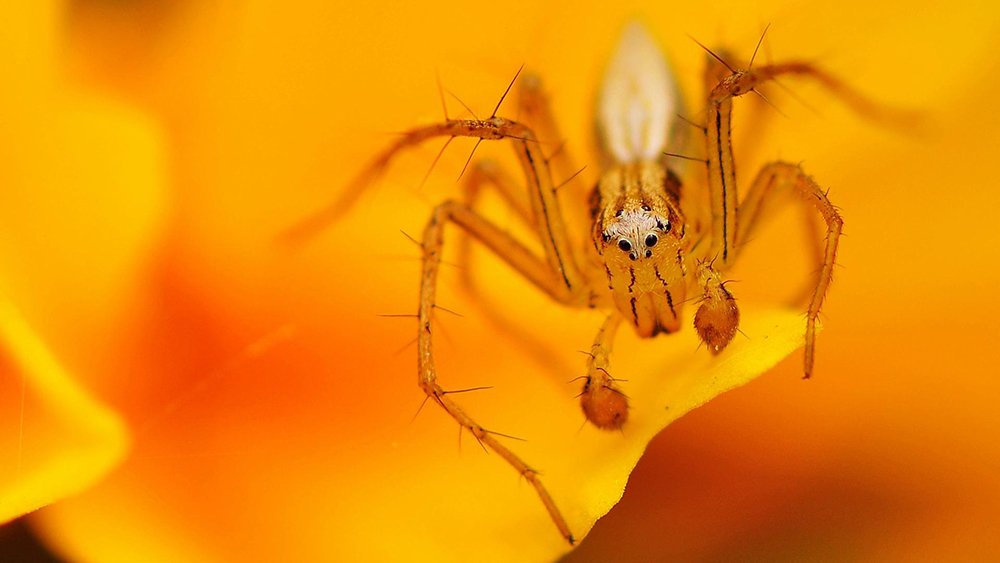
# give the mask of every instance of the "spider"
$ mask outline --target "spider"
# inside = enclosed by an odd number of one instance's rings
[[[762,167],[743,198],[738,198],[730,128],[733,100],[782,75],[811,77],[859,111],[866,112],[865,102],[834,78],[807,62],[787,62],[753,67],[754,54],[745,66],[732,66],[735,57],[706,49],[705,108],[700,120],[675,119],[682,110],[677,84],[663,55],[646,29],[636,22],[626,27],[605,72],[596,111],[605,167],[587,202],[577,202],[592,226],[586,244],[577,244],[564,219],[565,202],[558,194],[551,170],[574,170],[566,153],[539,141],[561,139],[539,77],[529,75],[520,81],[519,122],[497,115],[500,103],[488,119],[450,119],[408,130],[374,159],[355,183],[330,209],[293,229],[292,236],[300,239],[343,211],[399,152],[434,138],[468,137],[510,143],[522,168],[523,185],[492,162],[475,162],[465,180],[464,200],[450,199],[434,207],[420,243],[423,253],[418,312],[418,384],[425,394],[482,444],[499,455],[532,485],[561,535],[572,545],[575,536],[536,471],[467,413],[438,382],[433,349],[435,298],[446,225],[453,224],[491,251],[551,299],[568,307],[599,309],[608,313],[590,349],[580,402],[585,418],[600,430],[619,430],[628,420],[628,400],[608,371],[613,338],[623,323],[645,338],[681,331],[685,302],[698,301],[692,324],[710,353],[720,354],[739,330],[739,308],[723,277],[737,259],[767,210],[783,201],[782,194],[793,194],[826,223],[826,233],[818,258],[820,267],[806,312],[804,378],[812,375],[817,319],[831,281],[843,220],[823,189],[796,164],[775,161]],[[493,189],[530,226],[541,247],[541,256],[476,210],[476,199],[482,189]],[[666,163],[683,144],[685,127],[703,134],[707,180],[686,194],[679,175]],[[707,195],[707,212],[697,205],[697,194]]]

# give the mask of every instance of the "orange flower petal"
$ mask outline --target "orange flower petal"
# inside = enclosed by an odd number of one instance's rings
[[[0,365],[4,374],[0,381],[0,413],[4,413],[0,436],[0,447],[6,461],[0,467],[0,522],[4,522],[67,496],[79,493],[90,486],[123,458],[127,445],[127,432],[121,420],[114,412],[98,402],[72,380],[46,346],[26,324],[9,301],[0,296]]]
[[[300,5],[301,11],[251,2],[224,11],[191,9],[133,68],[106,73],[163,114],[176,138],[172,175],[184,197],[172,255],[162,261],[169,310],[148,320],[138,360],[157,372],[141,391],[173,388],[173,394],[139,393],[131,408],[140,412],[154,396],[158,424],[138,440],[137,453],[113,480],[49,512],[42,523],[53,543],[75,557],[103,560],[164,559],[439,559],[451,557],[549,557],[566,550],[531,492],[497,456],[483,455],[469,439],[457,454],[454,423],[431,405],[411,424],[419,399],[411,356],[390,356],[414,331],[372,318],[375,313],[410,311],[415,300],[416,261],[388,259],[417,255],[394,231],[417,233],[437,192],[410,193],[437,147],[410,170],[399,167],[381,190],[391,197],[372,200],[297,259],[280,259],[267,252],[272,235],[337,188],[387,139],[375,133],[439,117],[431,69],[446,60],[445,83],[472,67],[477,80],[455,80],[470,106],[491,108],[505,79],[527,50],[561,91],[558,111],[573,141],[585,140],[590,89],[620,13],[597,17],[588,10],[546,13],[535,6],[505,6],[521,23],[494,34],[498,13],[472,14],[463,3],[437,13],[424,5],[341,9],[326,2]],[[938,306],[939,319],[921,324],[913,303],[954,293],[942,272],[960,271],[977,296],[989,295],[988,278],[977,275],[978,254],[949,235],[953,232],[986,232],[987,221],[942,232],[936,212],[975,218],[974,205],[939,206],[918,192],[932,171],[935,186],[983,185],[981,168],[940,164],[969,152],[988,162],[977,132],[955,130],[953,143],[923,153],[916,167],[913,148],[894,141],[873,144],[869,126],[833,107],[825,124],[796,113],[778,146],[762,152],[806,160],[810,171],[835,191],[848,219],[847,271],[832,293],[840,327],[860,318],[865,331],[842,330],[821,349],[819,373],[844,386],[825,408],[826,417],[846,427],[831,441],[847,445],[879,428],[888,455],[873,445],[860,466],[889,482],[896,477],[886,461],[905,449],[890,435],[911,426],[909,439],[920,444],[937,419],[909,412],[894,425],[870,421],[908,396],[915,355],[904,346],[916,332],[896,325],[904,312],[927,350],[964,343],[937,324],[958,317]],[[660,349],[705,360],[683,336],[642,343],[620,342],[614,372],[628,382],[639,422],[622,436],[583,428],[565,376],[583,368],[568,350],[586,347],[599,320],[588,314],[549,313],[547,304],[497,266],[487,266],[492,294],[503,309],[557,351],[558,362],[541,368],[521,349],[471,319],[445,321],[439,349],[443,383],[452,388],[493,383],[497,388],[461,400],[490,427],[529,439],[512,447],[539,468],[580,530],[618,499],[625,474],[644,445],[629,432],[652,434],[657,416],[667,419],[712,392],[693,385],[683,403],[661,386],[677,381],[655,355]],[[774,57],[815,55],[826,44],[850,53],[831,67],[868,91],[892,100],[926,102],[927,90],[946,89],[973,64],[953,44],[972,45],[987,53],[995,41],[964,24],[918,10],[868,5],[838,16],[781,7]],[[748,50],[757,36],[747,25],[771,14],[755,4],[657,5],[650,19],[672,27],[672,54],[687,52],[685,80],[696,85],[702,57],[680,31]],[[228,365],[237,343],[252,344],[258,327],[280,326],[292,318],[296,337],[215,378],[205,364]],[[752,280],[801,279],[768,244]],[[799,339],[798,318],[772,333],[749,309],[744,318],[753,347],[780,334]],[[971,113],[948,115],[955,124],[993,118],[982,99],[962,92]],[[787,425],[790,391],[768,398],[772,426]],[[915,36],[947,26],[963,30],[961,38],[919,44]],[[785,544],[782,528],[796,517],[793,499],[778,511],[774,544]],[[718,554],[710,527],[688,549]],[[728,538],[738,547],[745,545],[747,522],[733,521]],[[899,65],[918,48],[925,77]],[[823,37],[808,53],[790,47],[812,34]],[[925,268],[926,261],[957,256],[962,264]],[[162,343],[192,355],[163,361]],[[981,209],[996,201],[990,190],[977,189]],[[886,164],[887,143],[904,163]],[[874,384],[892,392],[857,396]],[[841,474],[841,458],[820,474]],[[110,41],[109,62],[124,51]],[[910,359],[904,371],[885,359]],[[844,40],[842,28],[867,38]],[[974,439],[958,422],[954,434]],[[460,300],[450,308],[476,310]],[[934,363],[943,374],[951,362]],[[845,422],[844,408],[858,415]]]
[[[508,351],[502,364],[495,368],[498,358],[478,347],[480,361],[462,362],[473,374],[442,374],[443,378],[462,380],[445,386],[463,386],[472,382],[498,386],[479,397],[463,396],[460,402],[476,410],[485,426],[526,439],[525,443],[508,439],[509,447],[542,473],[543,480],[567,518],[572,532],[580,539],[620,498],[630,473],[652,437],[677,418],[723,392],[752,380],[802,344],[802,319],[799,313],[748,309],[743,328],[750,337],[737,341],[719,358],[695,351],[699,345],[693,331],[652,342],[622,334],[612,371],[628,382],[622,384],[631,401],[630,420],[621,432],[603,432],[585,424],[577,402],[568,397],[579,385],[568,386],[522,364]],[[371,459],[361,458],[329,477],[337,484],[323,484],[324,497],[336,503],[336,529],[329,529],[336,539],[330,546],[335,554],[355,553],[367,560],[392,561],[404,554],[427,554],[439,561],[466,561],[488,552],[492,560],[550,560],[568,551],[532,490],[496,455],[483,455],[468,434],[459,456],[454,445],[455,426],[436,406],[429,404],[412,431],[371,447],[385,452]],[[546,324],[539,329],[566,332],[566,324]]]
[[[0,376],[0,413],[0,449],[6,462],[0,470],[0,519],[6,520],[87,488],[123,457],[127,444],[126,432],[120,417],[88,394],[110,373],[93,364],[122,334],[108,328],[116,324],[135,283],[134,273],[158,224],[163,205],[158,175],[159,140],[153,125],[141,115],[112,102],[86,94],[67,84],[61,73],[59,55],[63,14],[61,2],[43,1],[27,3],[3,3],[0,12],[0,73],[12,78],[0,93],[0,184],[4,199],[0,211],[0,366],[5,368]],[[78,386],[81,379],[88,379],[88,389]],[[94,341],[81,335],[102,335]]]

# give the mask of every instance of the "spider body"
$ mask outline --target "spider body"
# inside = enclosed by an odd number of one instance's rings
[[[590,197],[589,216],[569,224],[591,223],[590,242],[580,248],[570,236],[552,170],[573,170],[566,152],[555,148],[562,140],[537,76],[521,80],[519,122],[492,114],[488,119],[452,119],[409,130],[377,156],[352,187],[326,212],[303,224],[291,234],[298,238],[310,234],[348,206],[398,152],[433,138],[469,137],[510,143],[522,168],[522,181],[490,161],[474,162],[464,180],[464,199],[445,201],[435,207],[422,235],[423,258],[418,313],[418,383],[421,389],[477,440],[505,460],[533,486],[564,539],[574,542],[569,526],[535,470],[468,414],[438,382],[432,347],[437,280],[446,225],[455,225],[466,233],[459,249],[467,249],[470,240],[478,241],[556,302],[571,307],[592,307],[608,313],[591,347],[580,402],[585,417],[596,427],[609,430],[621,428],[628,420],[628,401],[607,368],[615,333],[624,322],[644,338],[676,332],[685,326],[684,303],[696,298],[700,303],[693,317],[693,326],[711,354],[720,354],[738,331],[739,310],[722,277],[768,210],[790,193],[826,223],[826,235],[817,258],[819,269],[806,314],[804,374],[812,373],[816,321],[831,280],[842,220],[822,189],[796,165],[777,161],[763,167],[742,199],[738,198],[729,126],[734,99],[779,76],[789,74],[810,77],[857,108],[866,109],[865,102],[833,78],[808,63],[789,62],[752,68],[753,61],[737,70],[711,51],[705,75],[704,110],[695,113],[694,127],[675,118],[683,109],[672,73],[654,41],[640,25],[628,25],[607,69],[596,112],[606,167]],[[478,212],[478,193],[492,188],[533,231],[541,249],[541,256]],[[684,147],[685,132],[699,131],[704,141],[706,175],[684,187],[663,154]],[[685,189],[707,191],[708,210],[685,208]]]

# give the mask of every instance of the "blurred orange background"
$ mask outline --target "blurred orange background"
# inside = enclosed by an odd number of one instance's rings
[[[812,59],[880,102],[922,114],[917,130],[902,131],[861,120],[815,86],[787,81],[796,96],[772,90],[778,112],[752,100],[738,106],[737,155],[744,187],[761,163],[778,158],[801,162],[842,210],[846,224],[839,269],[827,303],[813,381],[800,381],[801,355],[794,354],[761,379],[690,414],[655,438],[632,476],[623,500],[566,559],[570,561],[782,559],[985,560],[1000,555],[1000,458],[995,319],[1000,318],[998,244],[990,213],[1000,202],[992,167],[1000,141],[998,9],[966,4],[941,9],[932,2],[750,3],[536,3],[340,6],[326,2],[196,2],[83,0],[2,7],[7,70],[0,152],[0,287],[77,381],[123,417],[133,445],[127,461],[91,489],[36,513],[29,522],[57,555],[84,561],[277,559],[444,560],[455,557],[449,544],[409,553],[392,547],[435,527],[438,507],[393,495],[395,485],[377,467],[417,451],[429,461],[411,476],[434,484],[438,466],[455,457],[454,425],[435,410],[409,423],[422,398],[413,381],[412,325],[375,315],[412,311],[416,302],[418,251],[398,233],[419,234],[431,204],[456,191],[454,180],[471,145],[448,152],[424,189],[416,188],[438,146],[408,154],[346,220],[296,254],[276,252],[273,236],[328,201],[396,131],[441,117],[435,74],[470,107],[487,114],[521,62],[545,78],[570,147],[585,165],[592,158],[592,104],[600,72],[624,21],[641,17],[670,53],[689,97],[697,94],[704,55],[686,35],[748,55],[765,24],[771,24],[763,57]],[[741,299],[781,301],[796,290],[808,267],[785,241],[802,235],[794,213],[756,240],[737,273]],[[478,370],[476,350],[498,345],[483,325],[448,319],[441,370],[456,373]],[[411,502],[416,516],[408,528],[368,526],[385,506]],[[4,382],[4,448],[17,443],[17,387]],[[492,292],[516,296],[522,315],[545,302],[502,274]],[[521,499],[530,497],[504,466],[461,487],[507,486]],[[454,542],[485,550],[472,531],[455,529]],[[526,558],[557,557],[562,547],[525,548]],[[478,451],[467,436],[461,458],[479,469]],[[354,467],[364,467],[371,480],[344,485]],[[527,361],[513,353],[508,371],[516,378]],[[370,512],[346,515],[340,508],[367,504]],[[554,317],[542,310],[537,323],[543,333]],[[571,352],[589,342],[562,340]],[[43,437],[25,432],[24,448]],[[772,111],[765,124],[751,117]]]

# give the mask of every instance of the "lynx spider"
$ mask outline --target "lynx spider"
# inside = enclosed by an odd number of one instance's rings
[[[620,429],[628,419],[628,401],[607,370],[614,336],[625,321],[643,338],[672,333],[681,328],[681,310],[689,290],[699,297],[693,325],[711,354],[721,353],[738,331],[739,309],[722,276],[731,267],[763,216],[781,201],[780,193],[796,195],[826,223],[826,233],[817,257],[820,267],[807,307],[803,377],[812,375],[817,319],[831,280],[843,220],[823,189],[796,164],[772,161],[760,170],[743,199],[738,201],[730,129],[733,100],[782,75],[810,77],[861,113],[871,113],[871,105],[833,77],[809,63],[793,61],[753,67],[753,55],[746,67],[731,67],[732,55],[706,51],[704,124],[679,124],[680,98],[671,70],[654,40],[639,23],[628,24],[606,71],[596,112],[606,166],[588,202],[592,231],[585,249],[574,245],[563,220],[563,208],[550,170],[575,171],[565,151],[556,149],[544,155],[542,140],[561,139],[539,79],[531,75],[520,81],[519,122],[492,114],[488,119],[452,119],[408,130],[381,152],[334,205],[289,232],[293,240],[307,237],[344,211],[400,151],[437,137],[507,141],[511,144],[523,170],[527,191],[491,161],[474,163],[465,178],[464,200],[447,200],[434,208],[422,237],[423,259],[418,314],[418,384],[425,393],[483,445],[498,454],[533,486],[561,535],[572,545],[575,537],[537,472],[462,409],[438,382],[432,348],[432,324],[445,225],[454,223],[556,302],[570,307],[602,309],[609,312],[591,347],[580,402],[586,419],[602,430]],[[685,209],[680,178],[667,165],[668,149],[676,148],[679,128],[693,126],[704,135],[710,217],[698,222],[694,211]],[[538,236],[544,256],[540,256],[475,210],[477,195],[483,187],[491,187]]]

